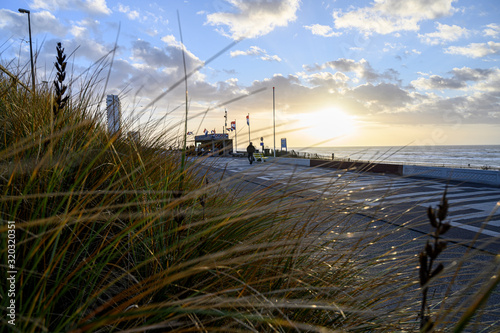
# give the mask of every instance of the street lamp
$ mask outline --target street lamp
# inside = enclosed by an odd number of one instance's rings
[[[30,11],[25,9],[20,8],[17,10],[21,13],[25,13],[28,14],[28,24],[29,30],[30,50],[31,65],[32,83],[32,88],[33,94],[35,91],[35,79],[34,64],[33,60],[32,43],[31,32],[30,15]]]

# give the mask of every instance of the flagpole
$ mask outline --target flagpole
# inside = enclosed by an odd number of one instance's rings
[[[236,124],[236,120],[234,120],[235,124],[235,130],[234,128],[235,134],[235,151],[237,154],[237,131]]]
[[[250,143],[250,126],[249,117],[249,113],[247,116],[248,133],[249,139],[249,145]]]
[[[273,87],[273,135],[274,153],[274,157],[276,157],[276,147],[275,138],[276,134],[275,133],[275,87]]]
[[[227,111],[225,108],[225,117],[224,115],[225,120],[225,124],[223,130],[223,134],[225,134],[225,130],[227,126]]]

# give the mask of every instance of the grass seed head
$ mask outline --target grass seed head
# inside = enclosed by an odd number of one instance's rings
[[[55,65],[57,71],[56,75],[56,79],[54,80],[55,96],[55,102],[53,108],[54,117],[57,118],[59,114],[64,108],[70,96],[64,96],[68,87],[62,83],[64,82],[66,75],[65,71],[67,63],[65,60],[66,56],[60,42],[56,46],[57,54]]]
[[[430,222],[433,227],[436,228],[438,227],[438,223],[436,219],[436,215],[434,210],[433,208],[429,206],[427,210],[427,214]]]

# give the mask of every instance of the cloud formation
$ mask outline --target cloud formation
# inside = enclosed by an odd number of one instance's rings
[[[311,31],[313,35],[317,35],[321,36],[326,37],[340,36],[343,33],[334,31],[331,27],[327,25],[313,24],[314,25],[304,26],[306,29]]]
[[[63,38],[66,34],[68,29],[60,23],[53,14],[48,11],[42,11],[30,14],[32,27],[37,27],[37,32],[44,33],[49,33]],[[23,36],[25,33],[26,39],[28,38],[28,24],[27,19],[24,14],[6,9],[0,9],[0,29],[8,31],[15,36]]]
[[[118,11],[127,15],[127,17],[131,20],[135,20],[139,18],[139,12],[135,10],[131,10],[129,6],[122,5],[120,2],[118,5]]]
[[[340,50],[361,50],[368,61],[353,52],[335,53],[329,46],[323,55],[321,45],[306,64],[293,61],[292,56],[282,48],[279,54],[288,55],[285,62],[276,54],[270,54],[265,50],[268,40],[254,40],[249,48],[238,49],[222,54],[220,60],[203,69],[188,79],[190,107],[201,109],[235,99],[262,88],[267,90],[236,102],[235,113],[260,112],[269,111],[272,87],[276,87],[276,94],[280,112],[290,115],[307,114],[327,108],[333,105],[367,123],[411,125],[438,124],[447,119],[459,119],[461,123],[500,124],[500,70],[494,67],[486,69],[462,66],[470,62],[465,57],[497,60],[491,56],[500,54],[500,27],[497,23],[459,26],[459,19],[448,25],[436,22],[434,31],[419,34],[415,33],[401,34],[396,38],[366,38],[366,34],[385,34],[406,31],[418,32],[422,22],[451,14],[455,11],[452,0],[411,0],[403,2],[394,0],[373,0],[370,5],[361,8],[349,7],[334,12],[334,21],[331,25],[301,23],[292,26],[294,34],[310,34],[326,37],[339,36],[337,45]],[[136,96],[147,103],[165,95],[156,104],[161,111],[184,104],[184,75],[182,51],[185,52],[188,73],[205,65],[200,58],[211,45],[189,49],[171,34],[178,28],[162,19],[162,9],[150,14],[144,7],[118,4],[112,6],[115,16],[101,20],[78,12],[72,19],[59,22],[47,9],[32,13],[32,23],[39,27],[38,32],[54,35],[46,40],[38,61],[40,66],[53,63],[56,42],[61,40],[68,54],[79,48],[71,58],[93,62],[109,54],[114,47],[112,39],[105,40],[103,36],[109,35],[109,27],[126,16],[133,21],[134,30],[122,29],[119,48],[115,56],[107,90],[111,93],[125,92],[124,101]],[[264,36],[279,27],[290,25],[300,13],[298,0],[226,0],[227,6],[207,15],[206,24],[217,27],[217,31],[232,38]],[[422,59],[429,59],[428,51],[437,49],[456,56],[451,63],[462,65],[450,70],[449,64],[442,62],[437,66],[406,67],[407,63],[391,62],[396,55],[403,62],[406,55],[423,53]],[[2,31],[27,37],[26,18],[13,11],[2,9],[0,13],[0,27]],[[225,67],[228,57],[237,58],[246,56],[253,57],[259,61],[275,61],[274,66],[252,67],[252,71],[247,71],[243,62],[238,70]],[[35,0],[32,5],[44,8],[66,9],[72,13],[80,9],[73,0]],[[79,1],[88,8],[83,13],[95,12],[105,16],[107,6],[105,1]],[[481,31],[487,39],[478,39],[479,43],[448,45],[465,38],[477,37]],[[147,25],[153,38],[136,39],[137,33]],[[355,38],[337,29],[347,29],[361,30]],[[447,46],[415,49],[419,45],[417,36],[425,44]],[[75,72],[79,73],[87,69],[81,61],[75,61]],[[304,42],[291,45],[299,52],[304,52]],[[306,42],[327,44],[323,38],[312,38]],[[165,94],[171,86],[181,81],[178,89]],[[23,40],[22,58],[27,60],[26,44]],[[405,36],[416,42],[415,46],[405,42]],[[266,67],[273,67],[273,73],[261,69]],[[213,35],[212,27],[205,27],[206,31]],[[301,68],[301,72],[292,72],[291,68]],[[376,52],[384,61],[372,56]],[[210,36],[204,30],[199,36]],[[240,59],[231,59],[231,66]],[[475,67],[482,61],[473,61]]]
[[[256,56],[265,61],[274,61],[281,62],[282,60],[279,56],[275,55],[269,55],[266,50],[256,46],[251,46],[247,51],[243,51],[239,50],[231,51],[230,54],[231,57],[244,56]]]
[[[449,72],[450,77],[443,77],[439,75],[432,75],[428,77],[421,77],[411,82],[411,85],[418,90],[438,90],[453,89],[458,90],[473,89],[477,92],[484,91],[493,91],[500,92],[499,84],[500,80],[500,70],[496,68],[487,69],[463,67],[461,68],[455,68]]]
[[[341,58],[336,60],[326,62],[320,65],[316,64],[312,66],[308,65],[302,66],[308,72],[322,70],[329,68],[338,70],[340,72],[347,73],[351,72],[355,74],[357,78],[365,80],[368,82],[372,82],[378,80],[384,79],[389,80],[397,80],[398,74],[396,70],[390,69],[383,73],[379,73],[375,71],[369,63],[369,62],[364,59],[362,59],[358,62],[352,59]]]
[[[234,8],[234,12],[220,12],[207,15],[207,24],[215,26],[228,26],[229,32],[222,28],[217,29],[220,33],[233,39],[248,38],[254,38],[268,34],[277,27],[282,27],[287,26],[289,22],[296,20],[296,12],[299,7],[300,0],[227,0]]]
[[[428,78],[421,77],[416,80],[412,81],[411,83],[416,89],[421,90],[432,90],[437,89],[435,90],[452,89],[459,89],[467,87],[465,80],[460,80],[456,78],[444,78],[438,75],[433,75]]]
[[[375,33],[382,34],[387,34],[402,31],[419,31],[419,22],[438,18],[444,16],[449,15],[455,11],[452,5],[455,0],[409,0],[405,1],[393,0],[376,0],[372,6],[354,9],[345,13],[341,11],[334,11],[333,16],[336,29],[344,28],[357,29],[367,34]]]
[[[183,46],[171,36],[165,36],[162,40],[168,42],[165,48],[160,48],[151,44],[150,42],[142,40],[137,40],[132,43],[132,60],[137,63],[141,63],[148,67],[149,67],[158,71],[162,71],[170,75],[172,77],[167,81],[172,82],[180,79],[184,76],[183,61]],[[204,64],[202,61],[192,53],[185,49],[184,54],[186,62],[186,70],[188,74]],[[194,80],[201,79],[200,74],[195,74]]]
[[[418,36],[422,42],[431,45],[436,45],[459,40],[461,38],[467,37],[470,35],[470,31],[468,29],[454,25],[451,26],[437,22],[436,24],[437,26],[435,32],[424,34],[418,34]]]
[[[50,11],[54,11],[60,9],[66,10],[69,9],[76,9],[81,10],[88,14],[93,15],[107,15],[111,14],[111,9],[109,9],[106,3],[106,0],[45,0],[33,0],[32,5],[31,3],[30,8],[35,9],[45,9]]]
[[[496,55],[500,54],[500,43],[490,41],[486,43],[471,43],[467,46],[451,46],[445,49],[445,53],[452,54],[462,55],[468,57],[475,58],[479,58],[484,57],[490,55]]]
[[[499,38],[500,36],[500,25],[499,25],[495,23],[491,23],[493,24],[488,24],[484,30],[483,31],[484,35],[494,38]]]
[[[327,62],[322,65],[313,65],[305,66],[306,72],[286,76],[279,74],[267,79],[255,81],[247,89],[248,91],[265,87],[269,90],[276,86],[276,93],[279,98],[281,110],[288,114],[308,113],[312,110],[321,110],[334,105],[363,121],[373,123],[405,125],[452,124],[459,122],[463,124],[500,124],[500,70],[463,67],[454,69],[445,77],[437,75],[428,76],[424,74],[419,78],[412,81],[409,87],[400,86],[397,70],[388,69],[380,73],[375,71],[368,62],[357,62],[351,59],[339,59]],[[268,109],[268,100],[258,97],[245,99],[244,104],[237,106],[243,110]],[[453,97],[433,93],[437,90],[452,90],[456,92]],[[358,77],[367,76],[368,72],[372,82],[362,83],[357,82]],[[386,73],[391,73],[394,82],[386,82]],[[335,69],[335,74],[324,70]]]

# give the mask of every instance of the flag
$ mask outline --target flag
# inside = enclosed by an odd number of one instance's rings
[[[211,134],[216,134],[216,130],[215,129],[211,131]]]
[[[203,132],[204,132],[205,135],[208,135],[208,130],[205,128]]]
[[[247,124],[249,127],[249,113],[246,117]]]
[[[188,131],[187,134],[188,135],[192,135],[195,134],[191,131]]]
[[[231,124],[231,130],[236,130],[236,121],[232,121]]]

